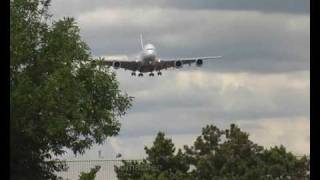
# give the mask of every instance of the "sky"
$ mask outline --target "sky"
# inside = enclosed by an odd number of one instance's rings
[[[178,149],[185,145],[191,145],[207,124],[213,124],[222,129],[228,128],[234,122],[244,131],[248,132],[251,140],[266,147],[283,144],[291,151],[298,155],[310,153],[310,33],[309,0],[303,0],[250,0],[200,0],[196,1],[186,0],[160,0],[156,1],[146,0],[108,0],[104,1],[98,0],[87,1],[73,0],[53,0],[50,10],[55,20],[66,16],[75,18],[80,28],[82,38],[89,46],[94,57],[103,56],[110,56],[122,59],[133,59],[141,49],[138,35],[143,34],[144,41],[154,44],[160,58],[211,56],[224,56],[219,60],[206,61],[202,68],[192,66],[164,71],[161,77],[132,77],[129,71],[115,70],[122,91],[134,97],[133,106],[124,117],[120,118],[121,126],[119,135],[108,139],[104,145],[96,145],[81,156],[75,157],[70,151],[62,158],[71,159],[98,159],[98,152],[101,151],[101,158],[114,160],[117,153],[121,153],[123,159],[140,159],[145,157],[144,146],[150,147],[158,131],[165,132],[166,136],[172,139]]]

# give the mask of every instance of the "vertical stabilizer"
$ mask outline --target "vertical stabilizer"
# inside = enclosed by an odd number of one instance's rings
[[[142,34],[140,34],[140,39],[141,47],[143,50],[144,47],[143,43]]]

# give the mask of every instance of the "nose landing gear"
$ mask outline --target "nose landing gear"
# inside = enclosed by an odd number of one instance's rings
[[[161,74],[163,73],[159,71],[157,74],[159,76],[163,75]]]
[[[143,76],[143,73],[139,73],[138,76],[141,77]]]
[[[133,72],[132,71],[131,76],[136,76],[136,74],[137,73]]]

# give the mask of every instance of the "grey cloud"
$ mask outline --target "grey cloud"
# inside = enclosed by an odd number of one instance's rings
[[[193,0],[159,0],[155,1],[151,0],[124,0],[120,1],[116,0],[107,0],[103,1],[99,0],[86,1],[72,0],[66,1],[60,0],[56,0],[52,2],[54,8],[53,12],[58,15],[63,15],[61,16],[70,15],[76,15],[80,14],[84,12],[91,11],[101,8],[119,8],[117,7],[126,8],[142,7],[145,8],[154,7],[165,8],[182,9],[195,10],[199,9],[218,10],[228,10],[251,11],[259,11],[265,13],[273,13],[278,12],[283,13],[304,14],[308,14],[310,10],[310,1],[306,0],[283,0],[279,1],[275,0],[261,0],[257,1],[247,0],[200,0],[195,1]]]
[[[267,13],[277,12],[290,13],[309,13],[309,0],[284,0],[280,1],[272,0],[262,0],[258,1],[246,0],[235,0],[231,1],[219,0],[202,0],[198,1],[188,0],[187,1],[183,0],[177,0],[173,1],[169,0],[166,0],[164,4],[168,4],[167,6],[179,8],[196,9],[208,9],[231,10],[244,10],[244,11],[248,10],[259,11]]]
[[[282,118],[309,117],[309,105],[310,99],[308,91],[309,87],[306,78],[308,78],[308,73],[294,73],[287,75],[275,75],[268,78],[261,75],[257,78],[255,74],[250,74],[245,77],[249,80],[240,80],[244,78],[239,76],[240,86],[234,86],[233,84],[238,82],[237,78],[228,86],[224,85],[220,78],[214,78],[212,74],[202,73],[210,77],[202,79],[205,85],[198,85],[194,83],[187,85],[180,85],[176,83],[185,79],[176,79],[171,77],[178,76],[173,72],[159,79],[147,78],[134,80],[136,81],[125,80],[127,77],[133,79],[124,72],[118,74],[119,82],[129,82],[121,87],[136,98],[132,108],[127,115],[122,121],[123,125],[121,134],[124,136],[139,136],[147,134],[150,135],[157,133],[160,129],[173,133],[179,134],[199,132],[204,125],[214,123],[228,123],[241,120],[246,121],[264,121],[265,119]],[[189,81],[194,82],[197,80],[193,78]],[[196,76],[195,72],[192,71],[187,73],[192,73]],[[238,74],[231,75],[235,77]],[[246,82],[244,85],[241,81]],[[222,78],[225,75],[221,74]]]
[[[139,113],[132,113],[128,114],[126,118],[122,122],[120,137],[137,137],[147,135],[154,135],[159,131],[163,131],[170,134],[181,134],[200,133],[201,128],[209,124],[220,125],[218,124],[228,125],[232,123],[236,123],[240,120],[249,121],[253,121],[257,123],[263,121],[267,119],[276,118],[282,118],[287,117],[294,118],[300,116],[294,116],[294,114],[300,115],[302,113],[295,113],[287,116],[283,114],[276,114],[279,112],[262,111],[254,112],[254,109],[251,113],[239,112],[217,112],[213,109],[209,108],[205,109],[178,108],[174,108],[170,110],[160,110],[156,112],[148,113],[149,112]],[[259,118],[264,117],[261,119]]]
[[[75,16],[80,26],[83,38],[91,48],[93,55],[98,56],[104,55],[123,54],[133,55],[140,50],[138,36],[142,31],[146,42],[155,43],[160,57],[175,57],[194,56],[223,55],[223,60],[206,64],[203,68],[204,71],[229,72],[243,72],[266,73],[307,70],[311,67],[309,62],[310,54],[310,32],[309,14],[288,14],[282,13],[264,14],[257,11],[233,11],[238,8],[231,8],[226,11],[196,8],[167,8],[178,6],[183,1],[158,1],[158,5],[151,1],[142,2],[138,1],[89,1],[54,1],[52,9],[56,16],[67,15]],[[300,4],[308,4],[308,1],[254,1],[250,2],[246,0],[241,1],[191,1],[187,0],[180,7],[209,7],[213,4],[219,7],[229,6],[242,7],[263,7],[267,9],[271,7],[275,9],[283,7],[300,8],[305,7]]]
[[[300,117],[292,118],[270,119],[267,121],[261,121],[257,123],[255,122],[238,122],[239,126],[245,131],[250,133],[250,137],[254,142],[258,142],[266,147],[283,144],[288,149],[298,155],[310,154],[310,141],[308,138],[310,135],[310,123],[308,118]]]
[[[310,45],[309,20],[308,16],[278,14],[266,15],[253,12],[243,12],[239,13],[232,11],[223,11],[215,12],[207,11],[201,12],[166,10],[160,10],[158,9],[154,15],[151,10],[145,12],[153,14],[151,18],[145,17],[138,11],[100,11],[96,16],[84,15],[79,17],[79,23],[82,28],[83,37],[90,46],[94,55],[133,54],[139,51],[139,46],[138,35],[142,32],[146,31],[145,36],[145,41],[154,43],[157,47],[159,56],[163,58],[174,57],[192,57],[214,55],[224,55],[222,60],[210,62],[204,66],[204,70],[208,71],[227,72],[241,72],[268,73],[290,71],[308,70],[310,53],[309,50]],[[116,13],[116,17],[121,16],[114,22],[108,22],[108,17],[100,17],[105,13]],[[145,20],[147,24],[141,24],[130,21],[136,17]],[[152,18],[154,18],[154,24]]]
[[[133,106],[121,121],[122,125],[119,137],[126,140],[130,145],[114,148],[110,144],[105,148],[110,148],[109,154],[113,156],[116,150],[122,150],[127,152],[128,147],[135,146],[136,151],[143,151],[143,142],[140,149],[136,145],[140,138],[147,136],[152,137],[160,130],[172,135],[200,134],[201,128],[208,124],[215,124],[221,127],[227,127],[230,123],[245,122],[252,123],[252,129],[266,128],[258,124],[271,122],[275,119],[281,121],[286,118],[287,122],[298,117],[309,119],[310,100],[308,83],[310,66],[309,59],[310,54],[309,49],[310,36],[309,29],[308,1],[299,0],[267,1],[249,1],[245,0],[225,1],[220,0],[216,1],[170,1],[166,0],[154,1],[101,1],[55,0],[52,11],[57,18],[63,16],[74,16],[79,24],[83,38],[91,48],[93,56],[112,55],[134,55],[140,50],[139,33],[143,32],[145,41],[153,43],[157,48],[159,56],[163,58],[217,55],[222,55],[223,59],[206,63],[202,68],[190,67],[183,69],[165,71],[162,77],[149,77],[139,78],[130,76],[130,72],[119,70],[117,72],[121,88],[135,98]],[[97,146],[93,151],[89,152],[88,157],[97,152]],[[191,75],[185,77],[186,72]],[[291,139],[290,143],[295,144]]]

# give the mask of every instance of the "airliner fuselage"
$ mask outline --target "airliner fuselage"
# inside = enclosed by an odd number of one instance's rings
[[[156,70],[158,75],[162,75],[161,70],[163,70],[171,67],[180,68],[185,64],[187,64],[191,65],[192,63],[196,63],[197,66],[202,66],[203,62],[203,60],[220,58],[222,56],[201,57],[183,58],[165,59],[161,59],[157,57],[157,55],[156,50],[154,45],[149,43],[150,44],[143,45],[142,34],[140,37],[142,50],[139,55],[137,59],[134,60],[136,61],[121,61],[115,60],[107,61],[103,61],[102,64],[106,64],[106,65],[114,67],[115,69],[122,68],[126,70],[130,70],[132,71],[131,75],[134,76],[136,75],[136,72],[139,72],[138,76],[143,76],[143,72],[144,73],[150,72],[149,76],[154,76],[154,70],[155,72]]]
[[[140,56],[141,60],[145,65],[149,64],[153,64],[153,62],[155,62],[157,58],[156,57],[156,53],[155,46],[151,44],[148,44],[144,46]]]

